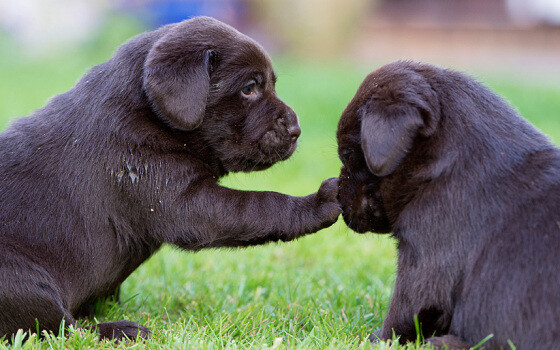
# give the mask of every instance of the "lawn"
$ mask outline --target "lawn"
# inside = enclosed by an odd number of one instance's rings
[[[334,226],[291,243],[273,244],[240,250],[224,249],[190,253],[166,246],[131,275],[122,287],[120,304],[109,302],[97,304],[97,321],[101,322],[122,319],[137,321],[151,328],[154,334],[147,342],[117,345],[124,348],[155,349],[198,348],[202,349],[289,348],[372,348],[364,340],[373,329],[380,327],[390,298],[395,273],[395,242],[388,237],[374,234],[360,235],[351,232],[340,219]],[[277,86],[278,95],[298,113],[303,131],[298,150],[293,157],[267,171],[249,174],[233,174],[223,180],[223,184],[237,189],[272,190],[293,195],[306,195],[316,190],[323,179],[338,175],[340,163],[337,157],[335,133],[338,118],[365,75],[380,65],[374,63],[367,67],[336,60],[320,64],[287,57],[278,57],[274,60],[279,78]],[[26,115],[45,104],[48,98],[69,89],[89,66],[108,59],[117,46],[136,31],[136,27],[109,28],[98,40],[89,45],[39,59],[21,57],[5,39],[1,45],[0,68],[0,129],[5,128],[11,118]],[[475,72],[476,76],[503,95],[524,115],[556,142],[560,144],[560,86],[542,86],[539,81],[520,80],[514,77]],[[17,338],[13,348],[39,349],[84,348],[114,348],[114,344],[107,342],[97,343],[94,335],[77,332],[67,337],[54,337],[40,341],[33,335],[31,341],[21,344]],[[397,345],[377,344],[373,349],[402,348]],[[421,346],[413,344],[407,348],[415,349]]]

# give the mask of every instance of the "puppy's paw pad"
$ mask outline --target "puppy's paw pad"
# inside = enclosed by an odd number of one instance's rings
[[[118,341],[122,341],[127,339],[134,340],[145,339],[149,338],[151,332],[148,328],[141,325],[135,322],[123,320],[119,320],[121,321],[108,322],[97,324],[96,327],[99,333],[99,340],[108,339],[114,339]]]

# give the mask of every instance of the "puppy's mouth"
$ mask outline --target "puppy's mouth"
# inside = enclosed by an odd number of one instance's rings
[[[281,132],[276,130],[270,130],[266,132],[257,144],[259,153],[262,158],[261,162],[273,164],[276,162],[288,159],[295,151],[297,147],[297,139],[299,135],[299,126],[298,129],[297,136],[290,135],[288,131]]]
[[[381,234],[389,233],[392,232],[392,227],[385,216],[381,213],[376,214],[375,212],[369,215],[360,215],[352,212],[343,208],[342,216],[345,222],[349,228],[356,232],[361,234],[371,232]]]
[[[245,166],[242,170],[246,172],[257,171],[265,170],[269,168],[274,165],[274,162],[257,161],[247,160]]]

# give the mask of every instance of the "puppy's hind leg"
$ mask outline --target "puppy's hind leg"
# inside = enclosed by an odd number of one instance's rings
[[[23,257],[12,252],[0,249],[0,337],[6,335],[8,339],[20,329],[31,332],[46,330],[58,333],[63,319],[66,326],[76,324],[75,320],[65,306],[59,289],[54,281],[44,269]]]
[[[24,255],[5,249],[0,248],[0,338],[6,336],[8,340],[20,329],[40,333],[45,330],[58,334],[63,320],[65,326],[75,325],[76,321],[65,305],[62,293],[54,280],[44,268],[26,259]],[[126,338],[133,340],[139,338],[147,338],[150,333],[149,329],[135,322],[122,320],[113,322],[100,323],[93,327],[99,334],[100,340],[107,339],[122,340]]]
[[[63,307],[59,297],[53,293],[54,289],[42,282],[31,281],[31,283],[25,282],[6,286],[6,279],[1,278],[6,276],[0,267],[0,338],[5,335],[8,339],[20,329],[40,333],[45,330],[58,334],[63,320],[66,327],[77,323],[68,310]],[[141,325],[131,321],[122,320],[120,321],[100,323],[92,327],[99,335],[99,339],[115,339],[120,342],[126,338],[133,340],[140,338],[148,338],[151,330]]]

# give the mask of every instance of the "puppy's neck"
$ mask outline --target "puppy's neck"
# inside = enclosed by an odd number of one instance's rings
[[[200,130],[189,131],[191,132],[175,131],[173,133],[177,139],[182,150],[191,157],[200,161],[201,166],[205,167],[211,172],[212,176],[218,179],[228,174],[228,172],[224,167],[222,162],[211,145],[206,142]]]

